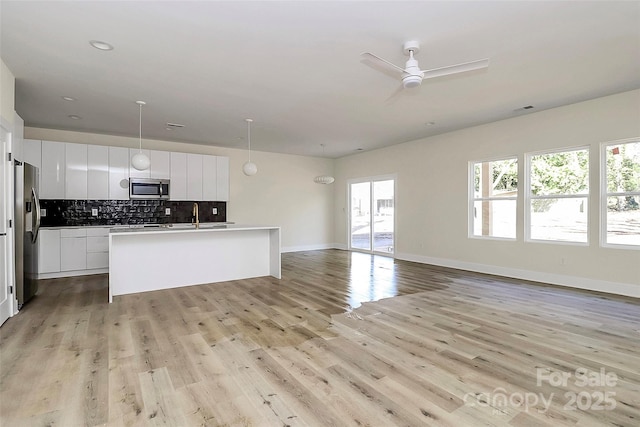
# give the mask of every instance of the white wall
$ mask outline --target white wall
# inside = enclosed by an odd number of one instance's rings
[[[227,217],[229,221],[245,224],[281,226],[282,251],[326,248],[333,247],[333,186],[319,185],[313,182],[314,177],[332,170],[333,161],[328,159],[261,152],[252,150],[252,161],[258,165],[258,172],[255,176],[247,177],[242,172],[242,164],[248,160],[248,154],[246,150],[153,140],[143,140],[143,148],[170,151],[226,156],[230,157],[230,197],[227,206]],[[138,147],[138,139],[96,134],[26,127],[24,138],[102,145],[133,147]]]
[[[342,248],[347,246],[347,214],[346,183],[348,179],[397,173],[397,216],[396,249],[398,258],[461,268],[640,297],[640,250],[607,249],[599,247],[599,210],[598,189],[599,143],[640,136],[640,90],[624,93],[479,126],[339,159],[335,166],[335,240]],[[523,153],[541,150],[584,145],[591,145],[591,172],[590,183],[594,197],[590,198],[590,243],[589,247],[542,243],[524,243],[522,223],[516,242],[468,239],[468,230],[468,161],[515,155],[523,162]],[[520,200],[518,214],[522,219],[524,207]]]
[[[2,60],[0,60],[0,116],[9,124],[13,124],[14,118],[14,113],[15,81],[15,77]]]

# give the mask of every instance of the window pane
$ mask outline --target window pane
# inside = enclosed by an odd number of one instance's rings
[[[559,199],[549,198],[532,200],[531,213],[531,222],[530,235],[531,239],[564,241],[575,242],[587,242],[587,207],[588,205],[586,196],[581,198]]]
[[[607,210],[606,227],[607,233],[606,238],[606,242],[610,244],[640,245],[640,196],[625,196],[621,197],[607,197]]]
[[[536,195],[559,195],[588,194],[588,159],[589,155],[588,150],[578,150],[558,153],[551,153],[532,156],[530,160],[530,166],[531,194]]]
[[[370,222],[370,182],[359,183],[351,184],[351,248],[371,250]]]
[[[487,236],[507,238],[516,238],[516,200],[492,200],[490,201],[474,201],[474,208],[473,231],[473,236]]]
[[[394,180],[387,180],[383,181],[373,181],[373,188],[374,200],[373,233],[374,237],[373,242],[373,250],[392,253],[393,252],[394,240]]]
[[[640,142],[632,142],[634,143],[619,144],[607,146],[606,155],[606,161],[607,191],[611,193],[620,193],[625,192],[640,191]]]
[[[512,197],[517,195],[517,184],[518,180],[517,169],[517,159],[513,159],[476,163],[474,165],[474,198],[487,197]]]

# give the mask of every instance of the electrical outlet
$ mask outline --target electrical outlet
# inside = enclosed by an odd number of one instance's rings
[[[91,210],[91,214],[93,217],[97,217],[98,215],[98,208],[92,208]]]
[[[165,215],[167,216],[171,215],[171,209],[167,207],[166,209],[165,207]]]
[[[213,215],[217,215],[218,214],[218,210],[217,207],[213,207],[212,209],[212,213]]]

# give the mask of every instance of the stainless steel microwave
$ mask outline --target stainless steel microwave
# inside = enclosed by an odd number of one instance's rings
[[[164,179],[131,178],[130,179],[130,191],[129,193],[130,199],[161,199],[168,200],[170,196],[170,180]]]

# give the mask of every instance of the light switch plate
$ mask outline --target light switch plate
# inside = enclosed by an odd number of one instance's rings
[[[213,215],[217,215],[218,214],[218,210],[217,207],[213,207],[212,209],[212,213]]]
[[[165,215],[168,216],[171,214],[171,209],[169,208],[165,208]]]
[[[92,208],[91,210],[91,214],[93,217],[97,217],[98,215],[98,208]]]
[[[47,216],[47,212],[45,208],[41,208],[40,210],[41,214],[41,217],[45,217]]]

